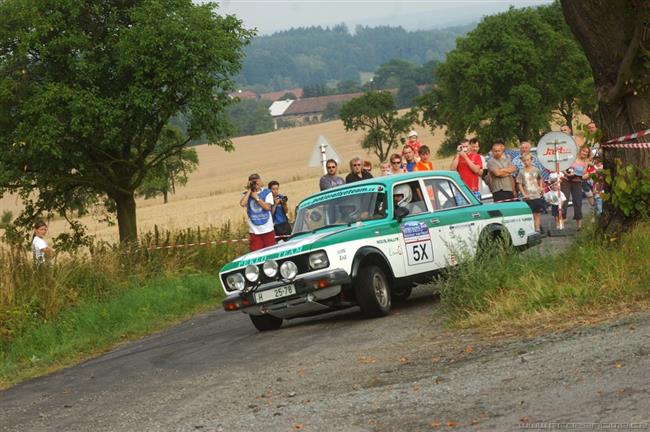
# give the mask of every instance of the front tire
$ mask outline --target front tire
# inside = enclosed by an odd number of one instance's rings
[[[284,319],[278,318],[274,316],[266,314],[267,315],[249,315],[250,318],[253,324],[259,332],[276,330],[280,328]]]
[[[371,265],[360,268],[355,285],[355,290],[356,298],[362,312],[368,318],[384,316],[390,312],[391,304],[391,298],[389,282],[383,270],[379,267],[375,265]]]

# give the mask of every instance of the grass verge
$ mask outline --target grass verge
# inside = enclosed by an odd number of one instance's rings
[[[3,388],[29,378],[70,365],[110,348],[120,341],[150,333],[199,311],[214,307],[220,295],[217,277],[205,274],[185,274],[176,276],[154,278],[142,286],[133,286],[105,302],[91,301],[79,304],[61,313],[52,321],[41,321],[24,331],[17,338],[0,343],[0,387]]]
[[[505,334],[514,332],[529,331],[545,327],[561,328],[585,322],[589,323],[610,318],[620,313],[647,309],[650,305],[650,223],[644,223],[625,234],[617,242],[609,242],[589,232],[583,234],[567,249],[556,255],[536,253],[514,254],[509,251],[501,251],[488,258],[472,260],[466,258],[458,266],[436,281],[442,303],[450,313],[450,326],[464,328],[477,328],[493,334]]]

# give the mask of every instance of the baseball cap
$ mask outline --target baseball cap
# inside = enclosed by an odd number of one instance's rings
[[[409,138],[415,136],[417,136],[417,132],[413,130],[409,132],[408,135]]]

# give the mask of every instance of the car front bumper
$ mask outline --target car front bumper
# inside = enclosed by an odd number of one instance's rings
[[[292,281],[280,280],[261,285],[249,291],[241,291],[230,294],[222,303],[224,310],[229,311],[243,311],[250,314],[259,315],[267,313],[280,317],[287,318],[320,311],[329,308],[318,302],[338,295],[341,291],[342,286],[351,283],[351,278],[345,270],[339,269],[327,269],[322,271],[298,277]],[[295,293],[289,296],[258,303],[255,298],[255,293],[273,290],[290,284],[294,285]]]

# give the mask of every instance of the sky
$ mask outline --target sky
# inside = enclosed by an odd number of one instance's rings
[[[550,4],[552,0],[424,0],[221,0],[216,0],[219,5],[219,13],[235,15],[242,19],[246,28],[257,28],[260,35],[268,34],[293,27],[328,26],[345,23],[352,32],[357,25],[377,26],[382,25],[401,26],[408,30],[442,28],[479,21],[484,16],[507,10],[511,5],[517,7],[534,6],[542,4]]]

